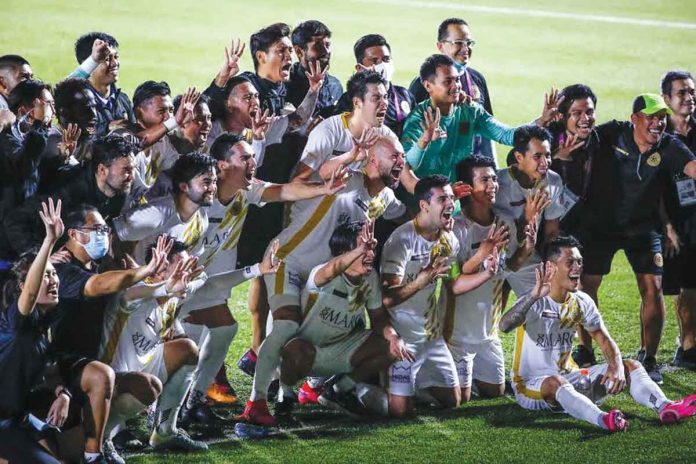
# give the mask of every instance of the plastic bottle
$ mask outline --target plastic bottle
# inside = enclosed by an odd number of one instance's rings
[[[268,437],[269,433],[268,428],[261,426],[253,425],[239,422],[241,423],[235,424],[234,430],[237,437],[241,439],[262,439]]]
[[[589,369],[580,369],[580,375],[577,381],[574,385],[575,390],[579,393],[591,399],[592,388],[592,384],[589,375]]]

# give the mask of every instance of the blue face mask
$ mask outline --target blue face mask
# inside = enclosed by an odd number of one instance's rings
[[[109,235],[106,233],[101,233],[93,230],[88,233],[90,238],[87,244],[80,244],[85,250],[92,260],[97,260],[105,256],[109,249]]]

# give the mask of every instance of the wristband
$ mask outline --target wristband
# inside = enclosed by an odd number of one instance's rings
[[[178,123],[174,117],[170,117],[170,118],[164,121],[163,123],[166,129],[167,129],[167,133],[170,133],[176,129],[180,127]]]
[[[61,396],[59,395],[64,394],[70,399],[72,399],[72,395],[70,391],[66,388],[65,387],[61,387],[61,388],[59,391],[57,396],[55,397]]]
[[[260,268],[259,263],[258,263],[251,266],[246,266],[243,270],[243,275],[245,279],[249,279],[259,277],[262,275]]]
[[[79,68],[85,72],[89,76],[96,69],[99,64],[98,62],[94,60],[90,55],[87,59],[80,64]]]

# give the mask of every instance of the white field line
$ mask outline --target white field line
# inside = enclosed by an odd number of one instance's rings
[[[657,20],[615,16],[559,12],[520,8],[473,5],[436,1],[402,0],[350,0],[355,3],[363,3],[393,5],[401,7],[408,6],[422,8],[457,10],[500,15],[522,16],[571,20],[579,21],[596,22],[641,26],[649,26],[676,29],[696,30],[696,23]]]

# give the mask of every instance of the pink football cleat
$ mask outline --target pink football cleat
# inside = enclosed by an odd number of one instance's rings
[[[603,418],[604,423],[608,431],[613,433],[626,431],[628,427],[628,422],[625,418],[623,413],[620,410],[614,409],[605,414]]]
[[[689,417],[696,415],[696,394],[692,394],[678,401],[672,402],[663,408],[659,415],[660,421],[664,424],[672,424],[680,422]]]

